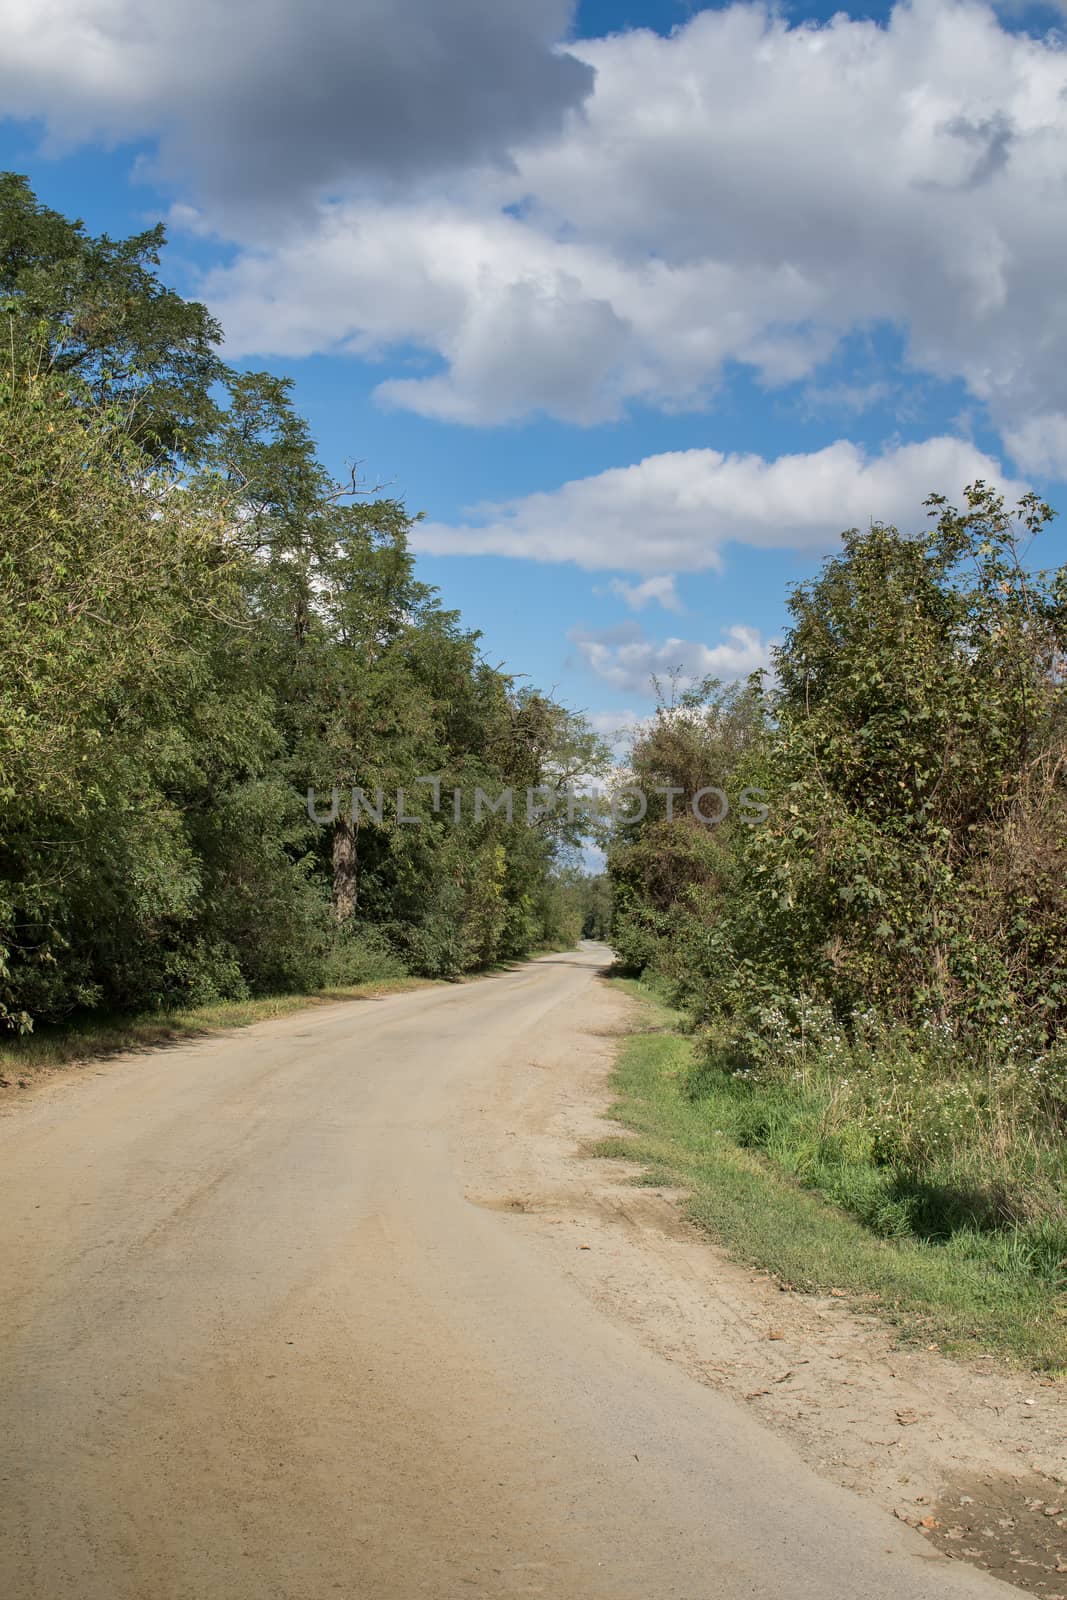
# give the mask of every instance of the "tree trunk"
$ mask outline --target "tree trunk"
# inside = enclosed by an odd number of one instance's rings
[[[356,830],[352,820],[342,816],[337,819],[333,838],[332,861],[333,887],[333,911],[336,921],[341,924],[346,922],[355,914],[357,899],[357,863]]]

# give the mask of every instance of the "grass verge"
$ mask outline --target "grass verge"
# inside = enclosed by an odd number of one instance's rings
[[[0,1046],[0,1088],[25,1087],[48,1071],[126,1051],[144,1050],[193,1039],[220,1030],[240,1028],[324,1004],[360,1000],[427,986],[432,980],[404,976],[324,989],[313,993],[294,993],[215,1003],[199,1007],[134,1014],[83,1018],[62,1027],[45,1028]]]
[[[1009,1247],[976,1253],[953,1240],[883,1238],[800,1181],[760,1151],[737,1143],[737,1093],[725,1076],[717,1082],[695,1073],[695,1042],[674,1030],[682,1020],[641,983],[612,980],[642,1004],[643,1026],[624,1043],[613,1080],[618,1096],[611,1115],[638,1136],[603,1140],[595,1153],[638,1161],[646,1168],[638,1182],[678,1185],[689,1191],[689,1216],[740,1260],[772,1273],[792,1288],[818,1292],[840,1291],[898,1323],[901,1335],[962,1354],[988,1353],[1035,1370],[1067,1373],[1067,1299],[1056,1281],[1033,1273],[1029,1262]],[[745,1106],[751,1111],[752,1089],[743,1085]]]

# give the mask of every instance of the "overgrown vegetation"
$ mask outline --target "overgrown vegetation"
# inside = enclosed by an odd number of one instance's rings
[[[687,1100],[721,1134],[848,1212],[878,1239],[922,1246],[997,1283],[1027,1276],[1042,1304],[1064,1306],[1067,1287],[1067,898],[1064,646],[1067,633],[1067,573],[1035,570],[1030,547],[1053,513],[1031,496],[1012,514],[986,484],[972,486],[961,511],[932,498],[928,529],[910,536],[883,525],[844,535],[842,552],[791,596],[792,627],[774,657],[775,681],[726,690],[711,682],[666,704],[633,749],[634,778],[645,791],[676,785],[672,819],[661,795],[638,825],[618,830],[609,861],[617,898],[614,940],[625,968],[663,981],[694,1031],[695,1058],[684,1084]],[[702,786],[725,790],[730,813],[714,828],[696,821],[688,804]],[[724,809],[718,797],[703,802],[706,815]]]
[[[484,661],[475,635],[414,575],[405,505],[329,478],[280,378],[226,370],[216,353],[220,331],[202,307],[182,300],[158,282],[161,229],[122,242],[99,238],[39,204],[22,178],[0,176],[0,1031],[12,1034],[86,1015],[247,1001],[250,996],[355,984],[404,972],[449,977],[580,935],[586,891],[570,864],[576,833],[559,812],[528,828],[521,813],[526,787],[557,788],[603,761],[601,746],[578,717]],[[519,792],[519,816],[474,807],[476,788]],[[318,791],[321,823],[305,807],[309,785]],[[402,821],[393,796],[406,786],[405,810],[418,824]],[[352,788],[363,789],[370,806],[350,811]]]
[[[876,1228],[826,1200],[833,1186],[823,1178],[853,1169],[863,1186],[872,1170],[863,1158],[850,1158],[847,1130],[821,1173],[804,1168],[796,1156],[820,1137],[821,1095],[743,1077],[709,1057],[704,1037],[683,1032],[684,1019],[663,1004],[653,984],[626,984],[641,1002],[646,1022],[624,1043],[615,1077],[618,1099],[613,1111],[634,1133],[601,1143],[599,1154],[643,1163],[645,1182],[684,1186],[690,1216],[735,1255],[800,1290],[842,1294],[896,1321],[902,1338],[964,1353],[993,1352],[1036,1369],[1067,1373],[1067,1317],[1059,1294],[1055,1245],[1038,1230],[976,1228],[967,1221],[945,1233]]]

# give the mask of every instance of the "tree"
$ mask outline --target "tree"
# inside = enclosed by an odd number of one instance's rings
[[[666,695],[657,683],[659,701],[654,718],[635,738],[625,783],[633,783],[646,799],[646,809],[637,824],[616,823],[609,856],[609,869],[614,892],[613,941],[623,963],[636,971],[651,963],[670,973],[687,993],[703,981],[688,971],[695,926],[702,925],[725,894],[739,837],[748,830],[739,813],[744,789],[762,785],[767,713],[760,681],[727,686],[709,677],[683,693]],[[699,803],[701,818],[693,809],[700,792],[711,788],[726,796],[730,809],[714,827],[701,817],[717,816],[724,808],[720,796]]]
[[[115,988],[101,946],[123,935],[130,944],[125,959],[141,960],[147,931],[188,917],[199,876],[179,813],[168,792],[168,772],[179,764],[182,722],[210,701],[210,657],[202,641],[239,615],[240,595],[225,538],[225,508],[207,496],[179,492],[172,478],[155,470],[125,431],[125,413],[99,404],[53,372],[15,365],[0,374],[0,655],[0,798],[3,802],[0,929],[6,975],[0,1010],[24,1024],[31,1012],[52,1016]],[[238,720],[247,728],[254,702],[245,702]]]
[[[12,318],[7,329],[23,341],[31,359],[56,374],[77,380],[98,405],[111,405],[126,413],[128,428],[144,450],[156,459],[194,459],[219,420],[211,390],[227,372],[217,354],[222,331],[203,305],[187,301],[160,283],[157,272],[166,234],[162,224],[123,240],[88,235],[81,220],[72,221],[38,202],[24,176],[0,172],[0,309]]]
[[[706,706],[665,707],[635,748],[634,767],[642,783],[723,783],[723,773],[767,791],[768,821],[752,828],[727,824],[708,835],[689,818],[670,823],[654,807],[639,830],[623,831],[612,852],[617,944],[631,964],[666,971],[698,1018],[729,1016],[758,1032],[760,1015],[790,1013],[808,1002],[828,1007],[840,1029],[861,1013],[904,1026],[930,1026],[957,1036],[1054,1038],[1067,1014],[1067,709],[1063,658],[1067,637],[1067,574],[1030,570],[1028,548],[1053,515],[1048,505],[1028,495],[1012,513],[986,484],[977,483],[960,510],[933,496],[930,527],[914,537],[882,524],[844,534],[841,552],[791,595],[792,627],[774,657],[778,686],[764,697],[751,690],[713,696]]]
[[[776,658],[781,684],[776,768],[782,801],[776,825],[764,838],[766,879],[782,912],[782,937],[794,926],[791,961],[839,1005],[869,1003],[900,1015],[960,1025],[1001,1015],[1059,1015],[1065,1000],[1061,858],[1065,710],[1062,663],[1067,625],[1067,575],[1028,571],[1023,554],[1054,513],[1031,495],[1012,513],[986,484],[970,487],[962,511],[931,498],[932,527],[914,538],[882,525],[844,535],[844,551],[790,601],[795,623]],[[1044,860],[1043,889],[1025,889],[1004,855],[1023,816]]]

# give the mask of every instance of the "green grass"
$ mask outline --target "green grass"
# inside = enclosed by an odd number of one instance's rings
[[[425,986],[430,980],[404,976],[324,989],[313,993],[294,993],[216,1003],[198,1007],[123,1015],[80,1018],[63,1027],[45,1028],[0,1045],[0,1088],[27,1083],[41,1073],[124,1051],[144,1050],[192,1039],[217,1031],[244,1027],[323,1004],[366,999]]]
[[[1005,1227],[994,1233],[960,1222],[938,1237],[896,1236],[891,1215],[880,1233],[877,1214],[863,1221],[854,1213],[864,1196],[840,1192],[836,1205],[819,1188],[851,1168],[853,1184],[863,1187],[864,1158],[844,1137],[843,1160],[805,1161],[798,1159],[818,1109],[802,1086],[790,1101],[779,1084],[761,1087],[706,1068],[693,1041],[675,1030],[682,1020],[642,984],[613,980],[641,1002],[643,1024],[623,1045],[614,1079],[618,1097],[611,1114],[638,1136],[601,1141],[596,1153],[639,1161],[646,1170],[636,1181],[678,1185],[689,1191],[689,1216],[739,1259],[772,1273],[793,1288],[809,1291],[843,1290],[866,1310],[877,1311],[898,1323],[902,1335],[964,1354],[989,1353],[1038,1370],[1067,1370],[1067,1305],[1053,1233],[1048,1261],[1035,1256],[1026,1227]]]

